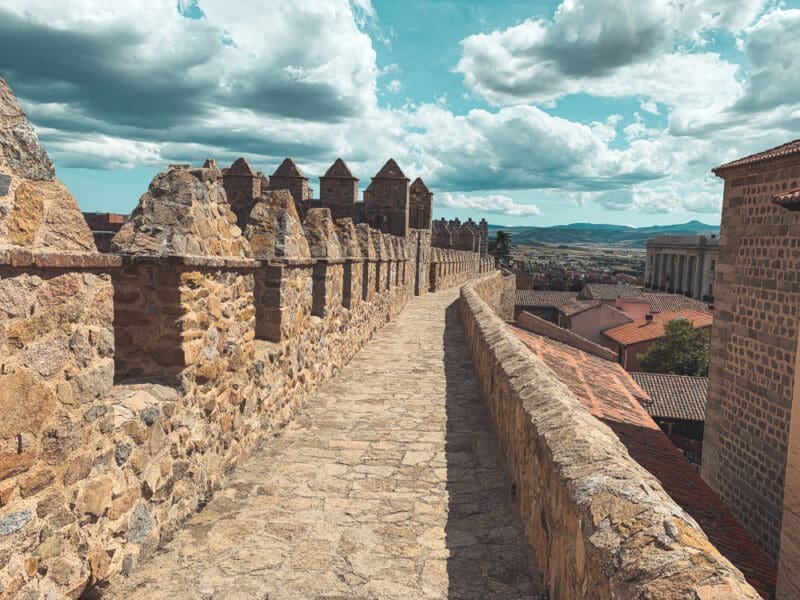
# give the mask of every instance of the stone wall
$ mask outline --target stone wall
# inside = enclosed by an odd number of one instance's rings
[[[482,273],[488,272],[494,269],[494,258],[483,256],[476,252],[472,252],[434,248],[430,248],[429,285],[429,289],[433,292],[464,284],[468,280]],[[511,309],[513,314],[513,297]]]
[[[398,313],[414,293],[415,273],[428,267],[417,263],[416,237],[398,238],[349,222],[332,224],[329,215],[310,212],[303,229],[288,193],[264,192],[252,211],[245,236],[225,200],[221,175],[212,165],[197,170],[179,166],[159,175],[113,243],[116,254],[68,254],[67,250],[40,252],[17,246],[0,249],[0,585],[0,596],[73,597],[112,577],[129,572],[220,487],[226,472],[240,463],[288,421],[319,382],[335,374],[379,328]]]
[[[579,349],[583,351],[600,357],[612,362],[616,362],[617,358],[616,354],[610,350],[576,334],[532,314],[526,311],[522,311],[516,320],[515,325],[521,328],[538,334]]]
[[[796,155],[767,162],[727,169],[719,175],[725,179],[719,252],[715,289],[714,323],[711,331],[709,385],[703,447],[702,476],[719,494],[771,558],[776,559],[779,553],[792,405],[800,316],[800,212],[773,203],[773,196],[800,186],[800,159]]]
[[[623,445],[608,427],[590,415],[564,384],[513,335],[495,312],[502,302],[503,280],[496,272],[461,288],[460,308],[474,362],[516,490],[516,500],[531,547],[553,598],[759,598],[739,571],[712,546],[695,521],[665,493],[658,480],[632,459]]]

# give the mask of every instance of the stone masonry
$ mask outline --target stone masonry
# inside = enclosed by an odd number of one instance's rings
[[[147,564],[102,595],[109,598],[193,598],[231,593],[231,577],[236,577],[235,597],[304,598],[323,597],[400,599],[421,598],[507,599],[540,597],[541,585],[513,501],[513,496],[468,356],[460,350],[465,342],[455,303],[457,295],[453,291],[417,298],[332,380],[322,385],[283,433],[238,470],[226,488]]]
[[[199,168],[176,164],[156,176],[131,216],[112,240],[110,254],[99,254],[75,200],[53,176],[53,168],[6,83],[0,80],[0,367],[0,597],[53,595],[72,598],[116,575],[129,573],[220,487],[225,474],[288,422],[318,383],[332,376],[389,320],[395,317],[413,294],[427,292],[430,254],[428,232],[411,230],[400,238],[345,219],[334,221],[327,209],[310,209],[301,221],[290,193],[269,189],[269,181],[240,160],[223,173],[212,159]],[[235,197],[236,210],[228,203],[228,193]]]
[[[800,187],[800,142],[795,142],[715,168],[714,172],[725,181],[720,244],[715,291],[715,314],[711,337],[709,384],[703,450],[702,475],[732,509],[772,559],[779,559],[778,598],[800,598],[797,574],[800,567],[800,465],[796,437],[798,406],[797,352],[800,297],[800,213],[793,198]]]
[[[371,221],[334,215],[330,207],[315,205],[302,173],[287,164],[275,174],[296,185],[295,194],[240,163],[223,171],[210,159],[201,167],[175,164],[156,176],[105,254],[98,253],[75,200],[54,177],[53,168],[7,85],[0,79],[0,598],[126,596],[125,575],[139,598],[163,594],[210,598],[217,589],[219,572],[233,595],[295,597],[309,594],[374,597],[530,597],[538,593],[537,564],[552,597],[601,590],[600,597],[626,597],[633,584],[648,597],[667,597],[690,581],[697,585],[697,598],[754,597],[698,530],[591,418],[568,403],[565,434],[550,429],[543,444],[525,447],[525,461],[507,452],[507,422],[498,419],[498,395],[487,382],[487,352],[503,354],[502,336],[475,336],[488,314],[477,304],[463,314],[467,333],[458,327],[452,291],[420,298],[392,325],[414,295],[472,282],[480,273],[495,273],[478,287],[502,318],[513,318],[514,278],[493,271],[493,262],[475,252],[430,249],[431,231],[408,226],[408,182],[393,160],[374,178],[364,204]],[[546,379],[523,388],[539,400],[527,423],[549,419],[548,403],[564,400]],[[150,588],[155,550],[176,535],[180,546],[163,558],[187,566],[161,574]],[[484,391],[515,486],[504,477],[479,393]],[[599,484],[596,457],[605,470],[608,454],[629,495]],[[518,366],[513,357],[491,377],[516,394],[525,379],[502,374]],[[520,501],[534,490],[548,500],[539,511]],[[609,439],[600,456],[581,441]],[[510,502],[515,491],[528,547]],[[281,435],[311,397],[315,405]],[[470,368],[466,347],[473,348],[477,379]],[[356,353],[381,330],[368,352]],[[194,516],[197,521],[183,534],[180,526]],[[330,381],[356,355],[351,369]],[[213,568],[198,558],[213,556]]]

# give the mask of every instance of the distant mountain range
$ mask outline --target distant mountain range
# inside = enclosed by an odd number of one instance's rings
[[[644,248],[648,239],[662,235],[719,235],[719,227],[693,220],[688,223],[662,226],[633,227],[621,225],[582,223],[545,227],[516,226],[508,227],[489,225],[490,235],[494,235],[496,231],[501,230],[512,234],[512,244],[531,245],[601,245],[634,248]]]

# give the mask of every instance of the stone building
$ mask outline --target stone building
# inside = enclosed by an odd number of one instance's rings
[[[410,187],[409,180],[394,160],[390,158],[377,174],[373,177],[371,182],[364,192],[364,219],[369,225],[386,233],[390,233],[394,235],[405,236],[409,228]]]
[[[354,177],[349,168],[341,158],[337,158],[333,164],[320,179],[320,202],[321,206],[330,210],[334,219],[345,218],[353,218],[356,205],[358,201],[358,179]]]
[[[719,251],[719,239],[715,236],[659,236],[648,240],[645,270],[645,286],[651,289],[677,293],[709,301],[714,300],[714,280]]]
[[[431,229],[433,195],[427,187],[421,178],[418,177],[411,185],[410,190],[410,200],[409,217],[410,227],[418,229]]]
[[[448,221],[443,218],[433,222],[432,227],[432,243],[433,247],[473,252],[478,252],[483,256],[487,256],[488,242],[483,236],[481,227],[486,230],[488,236],[488,227],[483,220],[480,226],[470,218],[464,224],[457,218]]]
[[[703,449],[702,475],[725,500],[768,554],[779,561],[778,598],[800,598],[800,461],[800,390],[798,386],[798,308],[800,304],[800,159],[800,139],[778,147],[719,166],[712,171],[725,181],[715,295],[715,320],[711,337],[709,387]]]
[[[308,179],[293,160],[287,157],[276,170],[270,178],[270,189],[276,190],[283,189],[289,190],[296,203],[302,203],[312,199],[313,195],[313,190],[309,188]]]
[[[481,237],[480,244],[480,254],[484,256],[488,254],[488,244],[489,234],[488,223],[483,217],[478,226]]]

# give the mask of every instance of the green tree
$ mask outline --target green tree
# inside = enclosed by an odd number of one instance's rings
[[[644,370],[649,372],[688,375],[708,376],[709,348],[709,334],[707,330],[701,329],[694,329],[691,322],[683,318],[677,318],[669,321],[664,327],[665,336],[650,346],[645,353],[637,354],[637,358]]]
[[[495,258],[503,262],[507,262],[511,260],[511,256],[510,251],[511,245],[510,241],[511,235],[501,230],[498,230],[494,239],[489,239],[488,244],[488,253]]]

